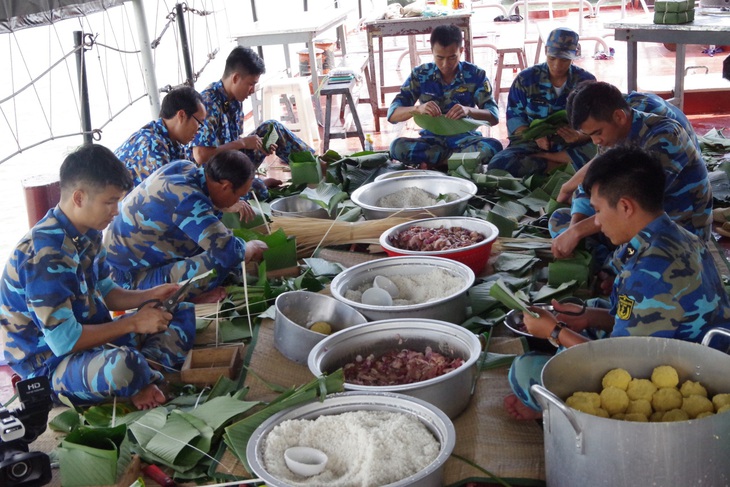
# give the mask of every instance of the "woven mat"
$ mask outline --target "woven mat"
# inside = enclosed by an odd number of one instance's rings
[[[454,422],[457,435],[455,453],[468,459],[483,468],[502,478],[544,480],[543,431],[536,422],[520,422],[509,419],[502,406],[502,399],[511,392],[507,380],[507,367],[482,372],[475,393],[468,407]],[[299,385],[309,382],[314,378],[308,368],[290,361],[281,355],[274,347],[273,320],[263,320],[258,332],[249,368],[266,381],[283,386]],[[446,462],[444,485],[458,484],[466,480],[488,480],[487,476],[460,460],[452,458]],[[246,398],[269,400],[276,396],[259,380],[249,373],[244,383],[251,388]],[[518,339],[494,337],[489,350],[504,353],[523,353],[522,343]]]

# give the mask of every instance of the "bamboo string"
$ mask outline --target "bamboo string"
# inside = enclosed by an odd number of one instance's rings
[[[255,191],[251,191],[251,192],[256,203],[258,207],[261,212],[263,221],[266,228],[268,234],[271,234],[271,228],[268,222],[266,215],[265,215],[262,207],[260,201],[259,201]]]
[[[312,255],[316,255],[317,251],[320,247],[326,238],[329,234],[331,230],[343,212],[345,208],[343,205],[342,207],[330,226],[329,226],[327,230],[320,241],[317,245],[312,253]]]
[[[244,296],[246,311],[247,319],[251,338],[253,338],[252,323],[250,309],[248,301],[248,294],[247,275],[245,267],[245,259],[242,264],[243,285],[244,289]]]

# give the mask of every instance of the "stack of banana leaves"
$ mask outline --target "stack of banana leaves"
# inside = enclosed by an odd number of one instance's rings
[[[514,137],[516,140],[527,141],[533,141],[545,137],[559,137],[556,135],[559,128],[567,126],[568,122],[567,114],[566,110],[560,110],[555,112],[543,119],[536,119],[531,122],[528,128],[520,134]]]

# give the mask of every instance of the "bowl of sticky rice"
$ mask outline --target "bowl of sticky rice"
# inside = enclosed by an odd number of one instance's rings
[[[370,321],[394,318],[426,318],[447,321],[458,325],[466,319],[468,302],[466,294],[475,281],[475,274],[467,265],[452,260],[436,257],[403,256],[379,259],[362,263],[349,268],[336,275],[330,284],[330,291],[333,297],[358,311]],[[383,287],[382,281],[387,282],[388,291],[392,293],[385,302],[373,301],[368,299],[374,288]]]
[[[476,194],[477,188],[473,182],[465,179],[444,175],[412,175],[379,180],[361,186],[352,193],[351,200],[362,209],[364,217],[369,220],[386,218],[392,216],[422,218],[430,216],[457,216],[463,214],[470,198]]]

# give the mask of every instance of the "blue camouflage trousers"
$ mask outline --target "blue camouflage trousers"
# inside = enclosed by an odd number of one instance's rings
[[[149,289],[162,284],[182,282],[195,276],[201,275],[212,270],[216,270],[215,275],[196,280],[195,284],[189,288],[187,296],[193,297],[221,286],[230,273],[230,269],[221,265],[217,260],[213,258],[210,252],[202,252],[200,254],[153,268],[142,268],[133,274],[121,271],[115,268],[111,269],[112,280],[127,289]]]
[[[419,138],[409,138],[403,137],[394,139],[390,146],[390,154],[392,158],[409,165],[419,165],[423,163],[433,166],[444,163],[453,153],[470,152],[480,152],[480,164],[487,164],[494,155],[502,150],[502,144],[496,139],[484,137],[477,132],[471,132],[449,136],[440,136],[424,132]]]
[[[112,343],[119,348],[111,348],[99,347],[67,355],[50,373],[51,388],[57,395],[67,397],[74,405],[93,404],[103,402],[115,397],[127,398],[135,395],[149,384],[162,382],[163,375],[149,366],[148,360],[162,365],[165,371],[179,370],[193,344],[195,337],[195,325],[194,306],[190,303],[181,303],[166,331],[158,334],[144,335],[129,334]]]
[[[263,139],[271,127],[276,131],[278,136],[276,154],[284,163],[289,164],[289,155],[293,153],[308,151],[314,154],[315,150],[310,147],[283,124],[275,120],[266,120],[259,125],[250,135],[257,135]],[[243,149],[240,151],[248,156],[256,168],[260,166],[267,155],[263,152],[258,150]],[[258,198],[263,200],[269,197],[268,190],[263,181],[259,178],[255,178],[252,184],[252,190],[255,191]],[[249,199],[251,195],[247,195],[245,199]]]
[[[488,170],[496,169],[505,170],[515,177],[525,177],[534,174],[541,174],[546,172],[548,165],[548,160],[535,155],[542,151],[534,140],[524,142],[513,142],[506,148],[494,157],[489,163]],[[596,151],[595,146],[590,143],[567,148],[565,149],[572,163],[575,168],[580,168],[595,155]],[[557,145],[556,149],[561,147]]]

